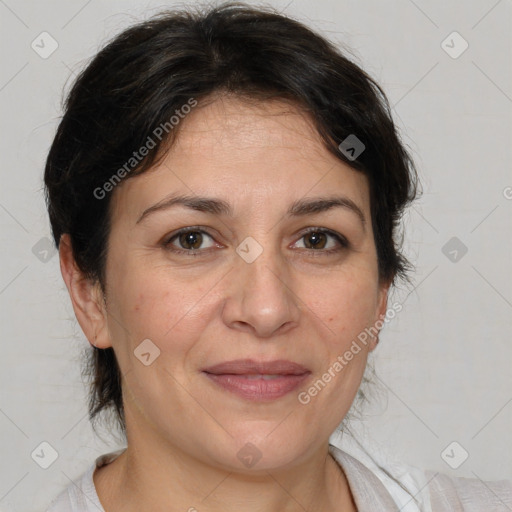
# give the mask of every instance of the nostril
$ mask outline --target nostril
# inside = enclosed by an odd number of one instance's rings
[[[252,326],[249,323],[241,321],[235,321],[234,323],[233,321],[233,326],[239,330],[243,331],[244,332],[253,332],[254,330]]]

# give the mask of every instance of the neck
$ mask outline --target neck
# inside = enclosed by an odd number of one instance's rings
[[[127,432],[128,448],[111,463],[97,470],[94,475],[94,481],[99,498],[106,512],[151,510],[155,512],[185,511],[192,512],[227,512],[243,510],[247,512],[301,512],[305,510],[340,511],[352,512],[356,511],[347,480],[341,468],[328,452],[328,441],[294,467],[280,468],[252,473],[244,473],[225,470],[213,462],[209,464],[192,456],[163,440],[152,430],[141,432],[134,431],[129,425],[142,425],[140,418],[132,422],[127,410]]]

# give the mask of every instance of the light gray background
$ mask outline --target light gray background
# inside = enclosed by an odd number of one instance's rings
[[[394,108],[394,116],[418,164],[425,194],[405,217],[406,252],[416,265],[414,292],[404,287],[390,298],[403,302],[403,311],[385,328],[374,358],[379,389],[363,420],[351,424],[372,451],[385,452],[398,461],[455,475],[486,479],[512,478],[512,242],[511,112],[512,108],[511,0],[423,1],[274,0],[271,4],[302,20],[334,40],[352,47],[358,62],[383,85]],[[83,472],[98,455],[118,447],[107,435],[104,442],[94,437],[87,419],[85,391],[80,375],[79,358],[87,343],[74,316],[59,270],[57,255],[44,254],[44,238],[51,235],[41,188],[44,159],[57,125],[62,94],[74,74],[115,32],[173,2],[127,1],[32,1],[0,0],[2,66],[0,80],[0,99],[2,110],[0,220],[2,237],[0,287],[2,354],[0,361],[0,511],[42,511],[53,497]],[[32,460],[31,452],[45,440],[58,451],[58,459],[45,471]],[[454,471],[440,455],[453,440],[469,453],[468,459]],[[455,60],[440,45],[455,30],[469,43],[469,48]],[[30,46],[46,30],[60,45],[53,54],[44,60]],[[469,250],[453,263],[441,249],[454,236]],[[462,47],[453,37],[446,42],[455,52]],[[456,446],[451,459],[461,458],[462,450]]]

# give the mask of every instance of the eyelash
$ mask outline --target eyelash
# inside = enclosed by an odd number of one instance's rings
[[[203,256],[209,253],[211,251],[198,249],[194,250],[190,250],[171,248],[171,242],[182,234],[184,233],[195,232],[205,234],[213,239],[212,235],[200,227],[189,226],[191,227],[183,228],[172,234],[172,236],[166,239],[162,244],[165,249],[177,254],[182,254],[194,257]],[[324,228],[315,228],[313,227],[302,233],[299,240],[307,235],[311,233],[322,233],[331,236],[337,240],[341,247],[326,250],[318,249],[320,250],[310,249],[302,249],[311,252],[314,257],[319,256],[333,254],[350,248],[350,245],[346,238],[339,234],[331,230]]]

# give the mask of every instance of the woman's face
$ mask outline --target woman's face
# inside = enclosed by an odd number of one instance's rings
[[[223,98],[203,107],[197,106],[181,123],[179,137],[163,161],[144,174],[125,181],[114,192],[107,264],[107,328],[98,332],[97,347],[113,346],[121,368],[129,438],[148,443],[153,442],[233,472],[291,466],[322,447],[348,411],[362,379],[368,352],[374,348],[374,341],[358,342],[358,335],[370,327],[385,313],[387,288],[379,282],[366,176],[342,163],[327,151],[307,118],[286,104],[277,101],[251,106],[239,99]],[[166,207],[166,202],[179,196],[189,196],[190,206],[178,201]],[[329,208],[307,204],[326,199],[336,199]],[[174,235],[185,227],[189,233]],[[351,361],[343,355],[351,350]]]

